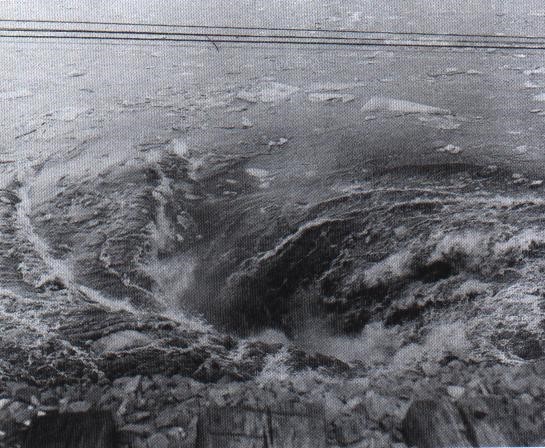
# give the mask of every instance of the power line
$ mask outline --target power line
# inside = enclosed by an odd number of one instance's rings
[[[215,25],[199,25],[177,24],[134,22],[94,21],[75,21],[36,19],[23,20],[19,19],[0,19],[0,22],[15,23],[29,23],[68,24],[91,25],[120,26],[152,27],[169,28],[187,28],[243,30],[301,32],[321,32],[337,34],[339,33],[350,34],[373,34],[396,35],[433,36],[453,37],[515,39],[545,39],[545,36],[532,35],[484,34],[446,33],[440,33],[400,31],[366,30],[338,29],[283,27],[259,27]]]
[[[255,38],[217,38],[212,41],[218,43],[251,44],[275,44],[327,46],[386,47],[409,47],[451,48],[484,49],[535,50],[545,50],[545,46],[536,44],[531,45],[504,43],[491,44],[476,42],[459,41],[449,42],[435,42],[431,41],[411,42],[380,39],[373,40],[349,39],[330,41],[309,41],[281,38],[273,39]],[[61,36],[49,34],[0,34],[0,38],[37,39],[80,40],[113,41],[135,41],[158,42],[171,42],[210,43],[211,35],[199,35],[204,38],[192,37],[132,37],[89,35],[70,36],[66,35]]]
[[[383,38],[353,38],[346,36],[325,36],[321,35],[315,36],[291,35],[275,35],[251,34],[215,33],[170,32],[121,30],[112,30],[80,29],[71,28],[67,29],[51,28],[8,27],[0,27],[0,31],[15,32],[30,32],[63,33],[61,34],[71,33],[115,35],[162,36],[203,37],[213,42],[212,37],[216,38],[251,39],[255,38],[272,39],[292,39],[344,41],[352,40],[363,41],[378,41]],[[463,40],[453,42],[460,43],[497,44],[502,40]],[[503,41],[507,44],[512,45],[518,44],[523,45],[534,45],[545,44],[545,39],[538,42],[527,42]],[[394,39],[400,41],[407,41],[402,39]],[[425,42],[433,42],[431,41],[422,41]]]
[[[73,29],[38,28],[8,27],[0,27],[0,31],[10,32],[33,33],[39,32],[64,34],[71,33],[98,35],[123,35],[150,36],[203,37],[213,43],[215,38],[232,38],[238,41],[242,39],[297,39],[312,40],[320,42],[325,41],[338,41],[342,42],[355,41],[364,41],[375,42],[383,40],[382,38],[363,37],[353,38],[346,36],[313,36],[291,35],[236,34],[230,33],[207,33],[173,32],[141,31],[115,30],[101,30]],[[454,41],[455,43],[472,44],[497,44],[502,41],[468,40]],[[517,44],[524,45],[534,45],[545,44],[545,40],[538,42],[519,42],[513,41],[505,42],[505,44],[513,45]],[[390,40],[406,42],[406,39],[399,39],[388,39]],[[434,42],[429,40],[421,42]]]

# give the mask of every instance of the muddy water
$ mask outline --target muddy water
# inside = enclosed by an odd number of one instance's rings
[[[4,166],[6,226],[1,233],[8,247],[4,261],[7,288],[76,291],[110,306],[202,319],[238,335],[288,338],[303,347],[344,357],[381,361],[381,356],[407,363],[426,357],[439,360],[446,356],[485,357],[515,361],[542,355],[542,281],[544,234],[541,183],[543,119],[536,99],[544,74],[530,71],[539,65],[539,56],[516,57],[512,54],[347,52],[331,54],[316,52],[310,65],[305,54],[230,50],[231,59],[192,49],[182,58],[174,49],[152,56],[139,49],[129,56],[123,50],[94,49],[84,58],[69,62],[66,72],[85,66],[90,74],[69,78],[70,87],[50,82],[56,71],[42,73],[39,79],[20,80],[21,61],[11,68],[11,90],[28,84],[35,96],[17,99],[5,127],[8,136],[32,133],[10,141],[4,154],[16,160]],[[109,51],[119,58],[109,71],[92,61],[95,56],[107,60]],[[151,69],[158,79],[152,84],[147,77]]]

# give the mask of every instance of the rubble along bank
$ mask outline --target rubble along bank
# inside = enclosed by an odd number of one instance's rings
[[[540,361],[521,366],[473,364],[453,359],[426,371],[393,371],[353,372],[343,377],[308,368],[299,372],[264,371],[256,377],[246,381],[232,381],[226,375],[216,382],[205,383],[180,374],[137,375],[54,387],[39,387],[23,382],[4,382],[0,390],[0,447],[15,447],[35,416],[56,411],[63,413],[110,410],[115,418],[119,447],[155,447],[159,439],[164,447],[195,446],[199,410],[209,405],[261,409],[281,403],[316,403],[324,406],[326,419],[326,433],[329,446],[371,447],[440,446],[537,446],[545,441],[545,362]]]

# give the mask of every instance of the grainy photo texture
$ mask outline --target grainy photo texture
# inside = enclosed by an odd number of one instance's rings
[[[535,0],[1,0],[0,17],[0,448],[431,448],[545,446],[545,2]]]

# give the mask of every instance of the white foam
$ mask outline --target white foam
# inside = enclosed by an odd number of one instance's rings
[[[364,282],[369,286],[375,286],[380,283],[387,282],[392,279],[402,278],[410,274],[412,261],[414,257],[412,250],[407,248],[408,249],[403,249],[396,253],[392,254],[385,259],[373,265],[363,273]]]
[[[49,272],[43,273],[36,287],[50,279],[58,279],[66,285],[73,284],[74,278],[72,270],[62,261],[53,257],[47,243],[35,232],[30,218],[31,210],[30,187],[25,183],[25,179],[33,178],[28,169],[22,169],[19,173],[19,180],[23,186],[19,189],[18,193],[20,200],[16,207],[17,215],[17,222],[23,239],[29,242],[40,259],[44,262]]]
[[[181,158],[186,158],[190,155],[189,147],[186,141],[180,139],[176,139],[175,141],[174,139],[172,146],[172,150],[175,154]]]
[[[268,170],[257,168],[247,168],[246,171],[249,175],[258,179],[260,183],[259,187],[262,188],[268,188],[270,185],[270,181],[272,180],[272,176],[270,174]]]

